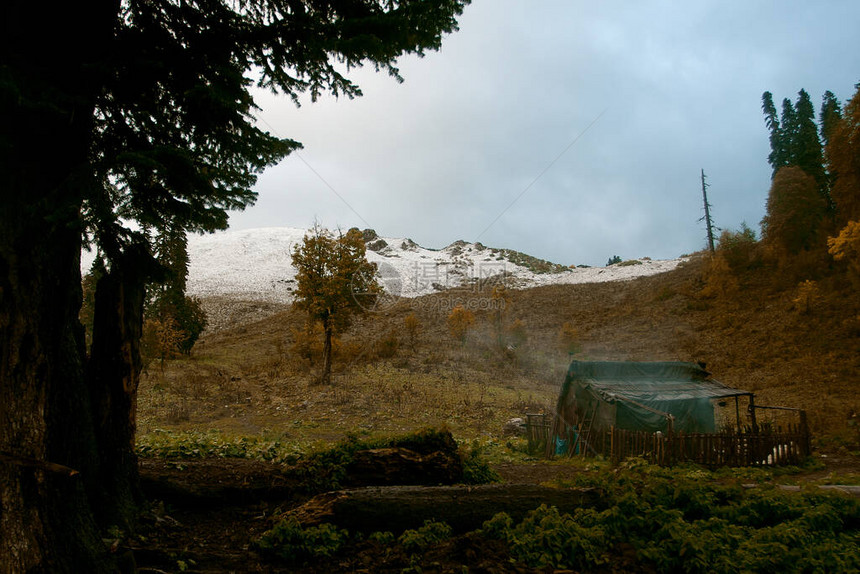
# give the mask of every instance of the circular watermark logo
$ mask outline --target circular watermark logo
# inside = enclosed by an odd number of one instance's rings
[[[397,269],[393,266],[383,261],[364,265],[353,278],[352,285],[352,293],[355,300],[362,309],[371,312],[383,312],[395,306],[401,297],[403,289],[403,281]],[[374,285],[381,287],[381,291],[374,289]]]

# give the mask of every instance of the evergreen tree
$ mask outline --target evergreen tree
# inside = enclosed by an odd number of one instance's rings
[[[829,143],[832,132],[834,128],[842,119],[841,104],[834,94],[828,90],[825,93],[822,99],[822,104],[820,112],[820,140],[825,148]]]
[[[24,0],[10,0],[5,7],[0,38],[0,179],[4,200],[0,205],[0,450],[13,462],[0,465],[0,555],[10,571],[103,572],[116,570],[98,534],[96,518],[102,525],[127,521],[135,498],[134,409],[140,366],[139,352],[145,284],[157,271],[146,235],[137,230],[168,222],[179,229],[209,231],[227,226],[227,211],[253,203],[256,174],[298,147],[298,142],[275,137],[255,127],[252,73],[260,85],[297,99],[300,93],[360,95],[360,89],[339,71],[368,63],[397,77],[396,57],[440,48],[442,34],[456,30],[456,19],[469,0],[378,0],[237,2],[173,0],[39,4]],[[78,314],[81,306],[80,250],[86,229],[106,258],[106,272],[96,285],[92,348],[86,365]],[[30,460],[55,463],[77,470],[77,478],[30,466]]]
[[[801,88],[795,103],[786,97],[782,102],[781,116],[778,120],[771,92],[764,92],[762,99],[762,107],[766,125],[770,133],[769,137],[771,150],[768,160],[773,169],[772,178],[782,168],[792,166],[800,167],[815,180],[819,193],[827,205],[831,206],[830,193],[830,179],[825,168],[823,146],[815,116],[815,111],[808,93]],[[832,114],[835,98],[828,92],[832,100],[825,96],[825,102],[828,114]],[[833,120],[829,115],[827,121]]]
[[[188,355],[207,324],[206,316],[198,299],[186,295],[188,268],[187,235],[180,227],[167,226],[154,238],[155,258],[164,269],[164,273],[160,281],[153,283],[149,291],[145,314],[147,320],[157,320],[165,324],[172,319],[181,335],[177,339],[177,350]]]
[[[823,154],[827,177],[827,187],[832,197],[832,188],[838,176],[829,155],[830,140],[835,127],[842,121],[841,104],[832,92],[826,91],[823,98],[820,114],[820,137],[823,148]]]
[[[790,99],[786,98],[782,99],[781,118],[781,136],[782,156],[785,162],[785,166],[796,165],[797,157],[796,143],[798,140],[798,128],[796,115],[794,107]]]
[[[794,114],[796,125],[796,130],[792,147],[794,151],[792,164],[802,169],[815,180],[820,194],[829,207],[830,201],[821,143],[818,133],[818,127],[816,123],[814,106],[807,92],[802,89],[798,94],[798,98],[794,107]]]
[[[788,159],[786,153],[786,146],[776,109],[771,92],[767,91],[762,94],[762,107],[765,117],[765,122],[770,134],[769,138],[770,142],[771,151],[768,157],[768,161],[773,169],[773,176],[781,168],[788,165]]]

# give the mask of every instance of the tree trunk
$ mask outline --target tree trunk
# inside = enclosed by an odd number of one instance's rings
[[[30,178],[10,181],[8,169],[4,169],[3,185],[21,193],[5,200],[0,217],[0,451],[14,460],[65,465],[80,473],[73,476],[37,466],[0,462],[0,572],[48,571],[53,572],[103,571],[106,566],[99,555],[104,553],[86,494],[98,488],[97,456],[89,404],[82,369],[83,334],[77,316],[81,300],[80,273],[80,230],[68,219],[50,220],[62,214],[43,210],[69,198],[69,190],[37,188],[33,182],[46,166],[31,166]],[[33,205],[32,199],[40,198],[42,205]]]
[[[136,423],[137,392],[142,366],[140,350],[145,292],[145,252],[139,253],[133,248],[123,254],[99,280],[96,288],[92,344],[87,367],[87,377],[93,409],[95,431],[99,450],[101,477],[97,516],[102,524],[114,524],[126,527],[132,522],[137,506],[143,499],[139,484],[138,463],[134,450]]]
[[[98,487],[98,464],[88,395],[83,376],[84,339],[78,316],[81,303],[80,249],[81,245],[80,209],[90,181],[89,157],[94,101],[99,85],[92,59],[101,52],[112,28],[117,6],[112,3],[59,3],[49,7],[26,0],[16,0],[6,3],[0,31],[0,59],[2,103],[0,107],[0,346],[0,514],[0,572],[106,572],[114,569],[101,541],[87,494]],[[76,470],[76,474],[61,470],[56,464]]]
[[[289,513],[305,527],[328,523],[356,532],[390,531],[396,533],[422,526],[425,520],[434,520],[447,523],[459,534],[481,528],[483,522],[501,512],[506,512],[515,520],[521,520],[527,513],[543,504],[557,507],[560,511],[571,513],[577,508],[598,505],[602,494],[595,489],[562,489],[520,484],[510,485],[497,485],[420,487],[412,486],[371,487],[326,493],[316,497]]]
[[[331,382],[332,351],[333,321],[329,318],[323,319],[324,336],[323,357],[323,371],[320,382],[325,385],[329,385]]]

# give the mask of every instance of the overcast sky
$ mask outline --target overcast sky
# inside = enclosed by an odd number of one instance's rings
[[[296,108],[289,99],[259,94],[262,126],[280,136],[300,140],[306,147],[260,176],[258,204],[230,217],[232,229],[273,226],[309,227],[315,219],[328,228],[372,227],[382,236],[409,237],[425,247],[440,248],[460,239],[517,250],[559,263],[604,265],[611,256],[673,258],[705,247],[700,169],[707,173],[713,220],[719,227],[736,229],[745,221],[758,232],[770,181],[768,136],[761,111],[761,93],[769,89],[777,102],[806,88],[818,109],[824,90],[832,90],[842,102],[850,98],[860,77],[860,2],[713,1],[475,0],[460,19],[460,31],[445,38],[441,51],[399,61],[405,84],[366,68],[352,73],[365,95],[355,100],[327,98]]]

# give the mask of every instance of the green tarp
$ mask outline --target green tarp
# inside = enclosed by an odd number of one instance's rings
[[[709,373],[697,364],[680,362],[612,362],[572,361],[559,398],[558,414],[569,425],[579,426],[587,422],[592,431],[602,431],[614,426],[625,430],[667,431],[667,414],[674,417],[673,430],[685,432],[715,432],[714,410],[712,400],[751,394],[745,391],[731,388],[711,378]]]

